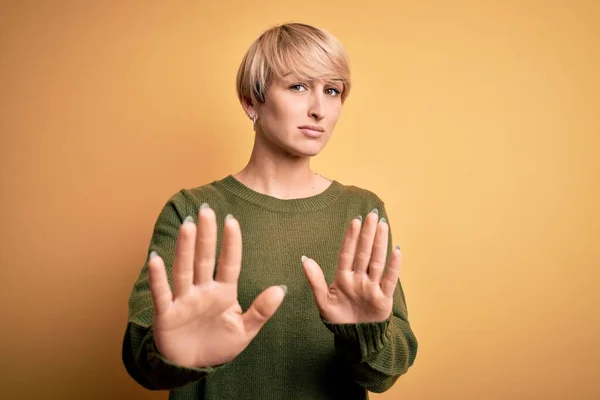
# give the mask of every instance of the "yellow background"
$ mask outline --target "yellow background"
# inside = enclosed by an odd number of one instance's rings
[[[155,219],[167,198],[181,188],[201,185],[242,169],[250,155],[253,133],[234,93],[235,70],[248,46],[262,31],[275,24],[292,20],[314,24],[333,32],[345,45],[352,61],[354,86],[329,146],[312,164],[322,175],[373,190],[386,201],[395,240],[405,252],[402,276],[411,322],[421,344],[414,367],[385,394],[371,396],[380,399],[600,399],[600,306],[597,293],[600,259],[600,136],[600,2],[591,1],[424,1],[368,2],[316,1],[172,1],[41,1],[4,1],[0,7],[0,92],[1,172],[0,332],[2,399],[166,399],[166,393],[147,392],[126,375],[120,356],[130,290],[143,262]]]

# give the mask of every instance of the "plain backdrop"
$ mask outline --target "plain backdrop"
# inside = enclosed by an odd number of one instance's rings
[[[248,160],[253,140],[252,126],[235,97],[235,74],[246,49],[263,30],[283,22],[305,22],[329,30],[343,42],[351,59],[354,84],[331,142],[311,165],[324,176],[372,190],[386,202],[395,242],[405,254],[401,278],[407,297],[410,320],[421,345],[414,366],[389,391],[372,399],[436,400],[441,399],[600,399],[600,306],[596,290],[600,276],[600,116],[600,3],[593,1],[268,1],[38,1],[2,1],[0,7],[0,154],[1,171],[0,244],[0,397],[8,399],[167,399],[167,393],[143,390],[126,374],[120,355],[130,291],[143,263],[156,217],[167,199],[178,190],[202,185],[240,170]]]

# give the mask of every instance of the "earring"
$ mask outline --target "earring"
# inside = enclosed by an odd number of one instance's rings
[[[256,126],[257,116],[255,115],[254,114],[251,118],[253,122],[253,130],[256,131]]]

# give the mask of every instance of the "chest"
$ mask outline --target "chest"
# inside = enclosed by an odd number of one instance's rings
[[[259,220],[245,221],[241,219],[243,249],[240,276],[238,283],[238,297],[243,310],[248,307],[260,292],[272,285],[286,285],[289,289],[285,300],[292,299],[298,305],[313,304],[312,292],[305,277],[300,259],[304,255],[314,259],[321,267],[329,285],[336,272],[339,253],[347,226],[346,217],[342,216],[325,219],[301,218],[296,215],[278,215]]]

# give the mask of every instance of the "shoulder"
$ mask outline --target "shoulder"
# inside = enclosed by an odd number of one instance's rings
[[[342,185],[344,189],[345,195],[358,200],[362,200],[371,204],[379,204],[383,205],[384,201],[373,191],[367,188],[349,184],[345,184],[338,182]]]
[[[173,208],[183,215],[188,215],[195,214],[202,203],[208,203],[212,206],[220,203],[224,201],[223,193],[215,186],[215,181],[198,186],[192,187],[182,188],[178,191],[170,195],[166,203],[165,208]]]
[[[187,201],[195,206],[199,206],[203,203],[215,204],[219,204],[227,201],[227,191],[224,189],[223,180],[216,180],[199,186],[181,189],[179,193],[181,193],[181,197],[185,198]]]
[[[372,189],[350,184],[343,184],[344,192],[342,198],[343,198],[342,203],[350,212],[365,215],[374,209],[378,209],[381,215],[387,217],[387,213],[384,200],[376,193]]]

